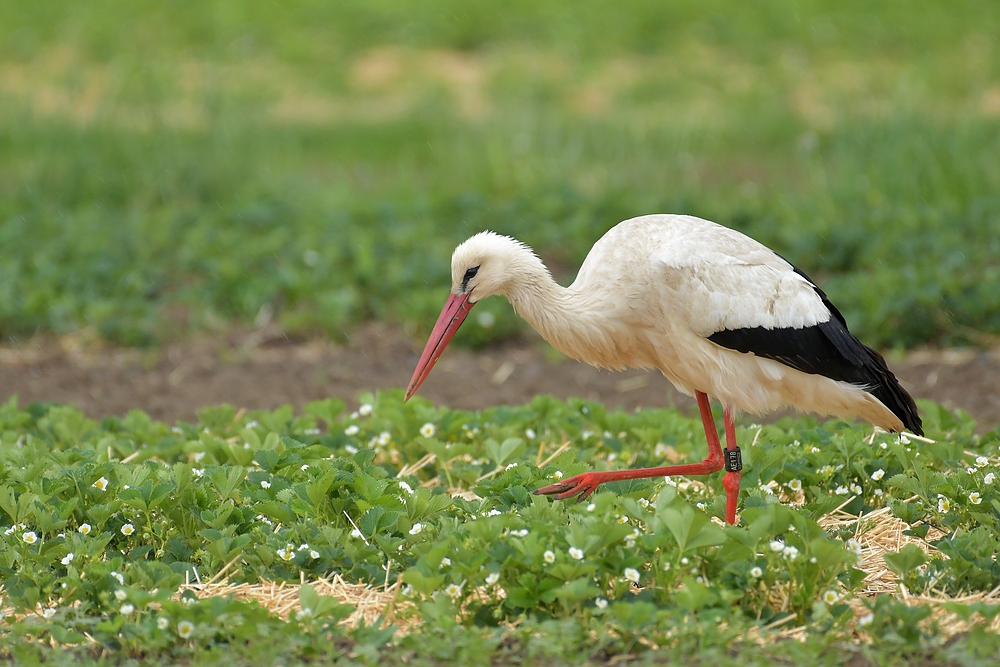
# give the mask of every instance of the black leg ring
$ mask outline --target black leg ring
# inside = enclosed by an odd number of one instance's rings
[[[735,449],[724,449],[725,457],[724,469],[728,472],[737,472],[742,470],[742,460],[741,451],[738,446]]]

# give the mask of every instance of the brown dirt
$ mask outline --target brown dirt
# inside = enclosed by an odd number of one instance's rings
[[[346,346],[322,340],[293,341],[274,331],[235,331],[176,344],[152,351],[114,349],[73,336],[56,340],[42,338],[14,347],[0,347],[0,401],[17,394],[22,405],[32,401],[51,401],[74,404],[93,418],[122,414],[136,407],[163,421],[192,421],[200,407],[224,403],[249,409],[272,409],[285,403],[298,407],[309,401],[330,396],[340,397],[356,406],[358,393],[406,385],[417,360],[422,342],[407,340],[399,330],[371,325],[357,332]],[[449,348],[419,393],[435,402],[461,409],[479,409],[493,405],[525,403],[537,394],[552,394],[558,397],[578,396],[629,409],[645,406],[693,407],[692,400],[677,393],[659,373],[636,371],[617,373],[601,371],[568,359],[557,359],[534,334],[521,342],[479,352]],[[926,398],[970,412],[983,432],[1000,424],[1000,350],[945,350],[915,352],[889,363],[906,388],[917,398]]]

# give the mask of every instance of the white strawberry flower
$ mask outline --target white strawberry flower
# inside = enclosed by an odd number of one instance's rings
[[[854,538],[849,538],[845,544],[845,548],[853,553],[860,559],[862,555],[862,545],[858,540]]]
[[[939,493],[938,498],[938,511],[942,513],[948,513],[950,509],[950,500],[945,496]]]
[[[193,634],[195,627],[191,621],[183,620],[177,624],[177,633],[180,638],[185,639],[189,638]]]

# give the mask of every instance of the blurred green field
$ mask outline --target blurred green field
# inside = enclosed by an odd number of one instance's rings
[[[0,0],[0,306],[0,337],[14,341],[38,332],[88,331],[118,343],[141,346],[238,323],[277,321],[288,331],[343,336],[366,318],[426,327],[447,294],[451,248],[483,227],[516,235],[534,246],[566,282],[599,235],[621,219],[651,212],[688,212],[739,228],[779,251],[821,283],[861,337],[883,347],[989,342],[1000,334],[1000,5],[994,2],[648,2],[398,2],[16,2]],[[462,329],[469,343],[504,337],[521,327],[505,303],[493,299],[494,326]]]

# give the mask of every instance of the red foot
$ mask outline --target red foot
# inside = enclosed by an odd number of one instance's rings
[[[590,496],[602,482],[597,473],[587,472],[569,478],[564,481],[537,489],[533,494],[540,495],[555,495],[556,499],[564,499],[577,496],[579,501],[584,500]]]

